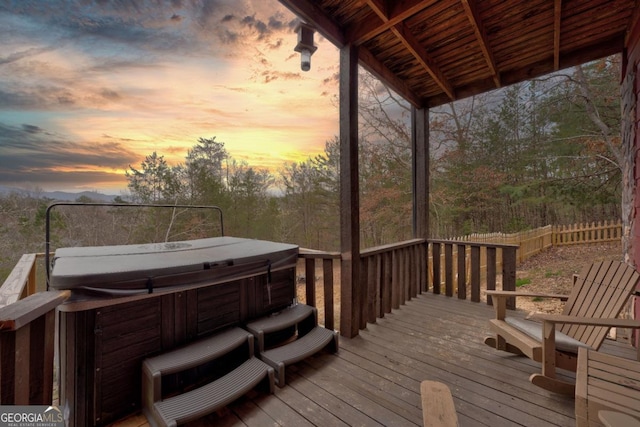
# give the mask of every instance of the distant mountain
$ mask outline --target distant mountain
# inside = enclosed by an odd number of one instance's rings
[[[0,195],[14,193],[28,195],[32,197],[43,198],[59,201],[75,201],[81,197],[85,197],[97,202],[112,202],[116,196],[112,195],[108,195],[93,191],[85,191],[76,193],[72,192],[54,191],[31,191],[12,187],[0,186]]]

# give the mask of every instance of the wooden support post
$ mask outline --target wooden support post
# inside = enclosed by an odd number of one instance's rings
[[[419,108],[412,107],[412,171],[413,217],[413,238],[429,238],[429,110],[425,108]],[[417,278],[417,288],[416,293],[428,290],[427,275],[428,277],[428,261],[427,252],[425,249],[424,256],[419,257],[417,269],[420,273]]]
[[[358,334],[360,306],[360,292],[356,291],[360,283],[360,233],[359,210],[359,176],[358,153],[358,50],[357,46],[349,44],[341,48],[340,55],[340,86],[339,90],[340,120],[340,203],[341,235],[341,304],[340,331],[341,335],[351,338]]]
[[[412,176],[413,198],[413,237],[418,238],[428,238],[429,210],[429,109],[419,109],[412,107]]]

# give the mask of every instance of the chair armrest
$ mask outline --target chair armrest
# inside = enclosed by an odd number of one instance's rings
[[[499,298],[518,297],[527,297],[550,298],[554,298],[559,299],[564,301],[568,300],[569,296],[560,294],[552,294],[531,292],[511,291],[490,290],[486,290],[484,294]]]
[[[564,301],[568,300],[568,296],[564,295],[555,294],[537,293],[514,291],[486,290],[485,293],[487,296],[492,298],[497,320],[505,320],[506,316],[506,308],[507,298],[514,297],[527,297],[558,298]]]
[[[632,319],[606,318],[595,318],[579,317],[563,315],[559,315],[539,313],[536,313],[531,316],[532,319],[540,320],[545,322],[566,324],[585,325],[624,328],[640,328],[640,321]]]

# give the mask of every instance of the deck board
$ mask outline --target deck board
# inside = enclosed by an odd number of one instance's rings
[[[188,425],[194,427],[214,425],[233,426],[259,426],[270,425],[293,426],[422,426],[420,382],[427,379],[445,382],[451,390],[460,426],[574,426],[574,398],[550,393],[531,384],[528,380],[529,375],[540,370],[539,365],[529,359],[494,350],[483,344],[483,338],[489,334],[488,320],[493,317],[493,309],[484,305],[433,294],[422,294],[370,325],[352,340],[341,337],[339,354],[321,353],[287,368],[287,386],[276,389],[272,396],[255,390],[223,410]],[[636,352],[628,345],[607,340],[601,351],[633,358]],[[144,417],[138,415],[117,424],[119,426],[144,426]]]

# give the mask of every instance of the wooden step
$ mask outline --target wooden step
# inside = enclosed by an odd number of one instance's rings
[[[271,394],[274,390],[274,369],[255,357],[251,358],[229,373],[214,381],[196,389],[155,403],[149,408],[145,408],[145,414],[152,425],[163,426],[174,426],[195,420],[218,410],[245,394],[265,380]]]
[[[308,323],[310,326],[303,328],[302,335],[317,324],[317,308],[302,304],[297,304],[281,311],[249,323],[244,327],[256,337],[258,351],[261,352],[265,350],[265,336],[272,334],[276,334],[281,331],[286,331],[291,328],[292,333],[289,335],[294,335],[296,331],[296,327],[303,322]]]
[[[322,327],[317,326],[305,335],[289,343],[260,353],[260,358],[275,369],[276,373],[276,382],[280,388],[285,385],[285,368],[286,366],[299,361],[316,353],[331,344],[333,352],[337,352],[339,344],[338,337],[338,333]]]

